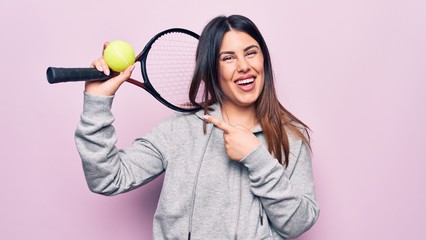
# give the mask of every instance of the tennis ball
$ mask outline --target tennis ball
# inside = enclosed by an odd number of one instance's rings
[[[135,62],[135,54],[132,46],[128,43],[124,41],[119,40],[109,43],[107,46],[104,50],[103,56],[106,62],[110,69],[116,72],[120,72],[124,71],[124,70]]]

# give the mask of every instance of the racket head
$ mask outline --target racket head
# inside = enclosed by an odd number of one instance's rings
[[[135,59],[141,63],[141,73],[143,78],[145,89],[159,101],[171,109],[182,112],[193,112],[199,110],[200,107],[191,103],[189,99],[189,91],[195,68],[196,50],[197,50],[199,35],[189,30],[180,28],[173,28],[161,32],[154,36],[147,44],[143,50]],[[196,100],[198,103],[202,101],[202,96],[204,89],[202,84],[199,89]]]

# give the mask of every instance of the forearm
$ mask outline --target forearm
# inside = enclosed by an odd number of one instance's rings
[[[317,220],[319,213],[319,207],[315,200],[315,196],[311,177],[307,177],[302,181],[294,180],[285,174],[284,168],[277,160],[272,157],[264,146],[261,146],[241,161],[248,168],[251,185],[252,193],[260,198],[263,207],[267,215],[269,220],[277,232],[284,238],[296,237],[309,229]],[[311,170],[307,169],[297,169],[294,171],[309,171],[303,175],[309,176]]]

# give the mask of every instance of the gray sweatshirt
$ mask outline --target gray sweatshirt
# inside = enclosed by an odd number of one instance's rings
[[[144,136],[137,139],[128,148],[118,149],[115,145],[117,138],[113,125],[114,117],[111,111],[113,97],[103,97],[85,94],[83,111],[80,122],[76,130],[76,144],[82,160],[86,180],[91,191],[105,195],[114,195],[129,191],[146,184],[164,172],[164,182],[153,222],[153,239],[212,239],[217,240],[242,239],[246,240],[285,239],[297,237],[309,229],[319,217],[319,207],[315,199],[310,153],[307,146],[299,139],[289,135],[290,149],[289,167],[285,168],[268,152],[261,128],[258,126],[252,131],[261,142],[259,147],[240,161],[232,161],[227,157],[224,146],[223,131],[211,124],[207,124],[207,134],[203,133],[202,111],[190,114],[176,113],[159,124]],[[210,114],[218,119],[222,119],[219,105],[213,105],[214,110]]]

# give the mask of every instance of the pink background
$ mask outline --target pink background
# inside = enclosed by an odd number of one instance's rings
[[[139,51],[151,36],[161,30],[172,27],[184,27],[199,32],[210,19],[220,14],[238,13],[250,17],[262,31],[272,53],[280,98],[285,105],[313,129],[314,167],[318,201],[321,206],[321,215],[317,224],[300,239],[330,240],[375,239],[420,239],[425,229],[426,201],[425,172],[426,166],[425,140],[426,104],[426,2],[422,0],[363,0],[233,1],[227,0],[203,1],[118,1],[78,0],[68,1],[46,0],[16,0],[0,3],[2,90],[0,96],[1,159],[0,174],[2,181],[0,200],[0,239],[150,239],[153,215],[161,186],[161,178],[146,186],[129,193],[114,197],[105,197],[91,193],[86,186],[78,154],[74,146],[73,133],[82,109],[83,83],[50,85],[46,82],[45,71],[48,66],[88,66],[93,59],[99,56],[104,41],[120,39],[128,41]],[[126,84],[119,91],[113,108],[115,115],[120,147],[126,145],[171,113],[143,91]]]

